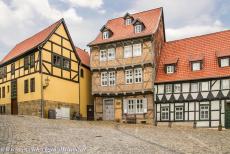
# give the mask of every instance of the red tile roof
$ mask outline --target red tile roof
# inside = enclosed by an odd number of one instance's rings
[[[76,53],[79,57],[81,61],[81,63],[89,67],[90,67],[90,57],[88,52],[81,49],[77,47],[76,48]]]
[[[193,37],[189,38],[165,43],[161,52],[160,61],[159,61],[156,79],[156,83],[167,82],[177,81],[182,80],[189,80],[209,78],[215,78],[227,76],[230,76],[230,67],[220,68],[218,64],[218,59],[216,53],[218,52],[222,52],[230,54],[230,30],[214,33],[201,36]],[[176,72],[172,74],[166,74],[164,71],[164,66],[165,60],[169,57],[177,57],[179,58],[178,62],[176,66]],[[191,71],[191,66],[189,62],[190,57],[194,55],[203,55],[203,69],[199,71]]]
[[[2,64],[12,59],[17,57],[34,48],[41,44],[42,42],[46,40],[48,36],[52,33],[59,24],[59,23],[63,21],[63,19],[62,19],[58,21],[41,31],[29,38],[17,44],[3,59],[0,64]]]
[[[134,28],[132,24],[130,25],[125,25],[124,22],[124,18],[122,17],[117,18],[109,20],[106,24],[105,27],[109,28],[112,32],[113,34],[110,38],[102,40],[102,32],[99,33],[95,40],[88,44],[90,45],[88,46],[92,45],[110,42],[131,38],[139,37],[154,34],[158,26],[162,12],[162,8],[157,8],[155,9],[154,9],[137,13],[133,14],[129,14],[134,18],[134,20],[138,19],[140,21],[144,23],[145,29],[140,33],[134,33]]]

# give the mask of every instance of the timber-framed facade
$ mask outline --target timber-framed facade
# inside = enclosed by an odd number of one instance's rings
[[[152,123],[154,116],[153,87],[155,76],[155,70],[157,65],[156,60],[161,48],[161,44],[164,42],[163,11],[161,8],[133,14],[128,13],[123,17],[109,20],[102,28],[100,33],[94,41],[89,44],[90,48],[91,48],[90,63],[92,74],[92,95],[94,96],[95,116],[95,120],[110,120],[143,123]],[[119,25],[120,28],[115,29],[114,25]],[[152,24],[147,25],[147,21]]]
[[[71,118],[74,112],[79,112],[80,97],[79,80],[79,68],[80,60],[77,54],[76,54],[74,45],[63,18],[57,22],[26,40],[16,45],[1,62],[1,74],[0,87],[1,91],[4,95],[0,96],[1,111],[7,114],[22,114],[48,117],[48,110],[52,109],[64,114],[58,114],[56,118]]]

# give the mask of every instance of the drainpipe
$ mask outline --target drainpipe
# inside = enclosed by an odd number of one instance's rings
[[[44,118],[44,96],[43,81],[43,76],[42,65],[43,61],[42,56],[42,51],[41,47],[42,45],[38,47],[40,58],[39,56],[40,59],[39,60],[40,64],[39,62],[40,66],[40,69],[39,67],[40,70],[39,69],[40,72],[41,82],[41,86],[40,84],[41,88],[41,99],[40,103],[41,109],[41,118]]]

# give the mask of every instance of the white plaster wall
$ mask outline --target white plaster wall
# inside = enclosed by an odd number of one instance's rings
[[[182,92],[189,92],[189,83],[183,83],[182,86]]]
[[[164,85],[162,84],[163,85],[158,85],[158,94],[163,94],[164,92]]]
[[[214,82],[216,83],[212,86],[211,90],[219,90],[220,88],[220,80],[218,80],[215,82],[216,81],[212,81],[212,85]]]

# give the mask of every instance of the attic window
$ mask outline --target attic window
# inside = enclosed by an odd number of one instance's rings
[[[224,58],[220,58],[220,67],[225,67],[230,66],[230,58],[228,57],[222,57]]]
[[[109,37],[109,31],[104,31],[103,34],[103,39],[108,39]]]
[[[202,69],[202,61],[196,61],[192,62],[192,71],[198,71]]]
[[[167,74],[171,74],[175,72],[175,65],[166,65],[166,72]]]
[[[132,21],[132,19],[130,18],[126,18],[125,21],[125,25],[131,25]]]
[[[142,25],[140,24],[136,25],[135,26],[135,33],[140,33],[142,30]]]

